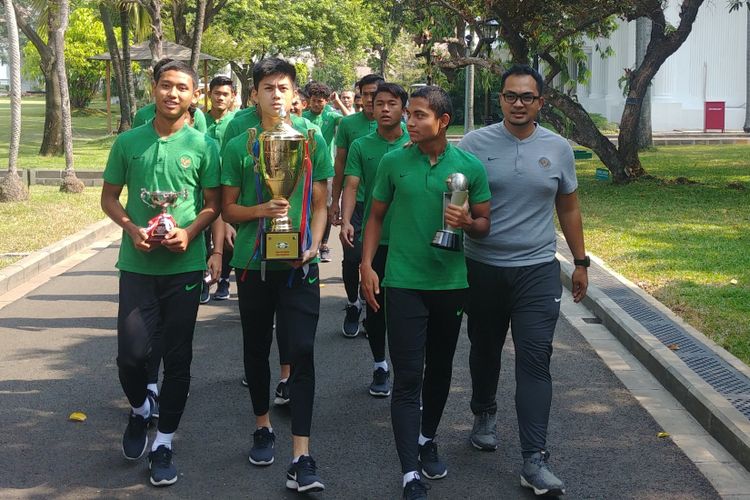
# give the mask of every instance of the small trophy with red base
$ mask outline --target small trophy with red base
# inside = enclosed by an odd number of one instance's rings
[[[148,224],[145,228],[148,235],[146,243],[153,244],[160,244],[166,237],[169,232],[177,226],[175,219],[167,210],[171,207],[175,207],[188,198],[189,194],[187,189],[178,192],[166,191],[149,191],[142,187],[140,198],[149,207],[161,209],[161,213],[149,220]]]

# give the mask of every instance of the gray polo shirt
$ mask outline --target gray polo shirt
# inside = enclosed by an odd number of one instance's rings
[[[554,259],[556,248],[556,236],[554,222],[555,199],[558,194],[571,194],[577,187],[573,150],[566,139],[540,126],[528,138],[521,140],[511,134],[502,122],[470,132],[461,140],[458,147],[476,155],[485,166],[492,195],[491,204],[491,224],[489,236],[482,239],[473,239],[465,235],[465,257],[487,264],[500,267],[520,267],[548,262]]]

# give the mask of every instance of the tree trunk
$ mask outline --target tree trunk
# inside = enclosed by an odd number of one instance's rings
[[[51,56],[46,58],[42,56],[40,66],[45,79],[45,118],[42,141],[39,153],[42,156],[53,156],[60,155],[63,151],[62,126],[62,102],[60,98],[60,86],[59,77],[55,69],[55,57]]]
[[[130,129],[132,124],[129,99],[124,96],[128,96],[126,85],[125,85],[121,59],[117,40],[109,9],[104,3],[99,3],[99,9],[101,18],[104,28],[109,52],[111,56],[111,62],[118,90],[120,113],[120,120],[118,134]]]
[[[122,61],[124,80],[126,87],[126,95],[120,97],[129,99],[130,111],[131,124],[137,105],[135,95],[134,81],[130,53],[130,24],[129,13],[126,5],[121,4],[119,10],[121,26],[122,54]]]
[[[639,150],[647,149],[653,146],[651,112],[651,86],[649,85],[643,97],[638,127],[638,146]],[[641,17],[636,20],[636,69],[642,64],[651,34],[651,20],[645,17]]]
[[[57,55],[55,64],[55,68],[60,84],[60,93],[62,109],[63,141],[66,165],[60,190],[64,192],[79,193],[83,190],[83,183],[75,177],[72,138],[72,125],[69,92],[65,63],[65,43],[64,36],[68,26],[69,8],[68,0],[59,0],[50,3],[50,15],[53,19],[54,27],[50,41],[54,47]]]
[[[252,78],[253,64],[251,63],[247,65],[241,65],[235,62],[230,62],[232,70],[236,75],[241,85],[241,107],[244,108],[248,107],[252,88]]]
[[[199,70],[200,53],[202,41],[203,28],[205,19],[206,6],[207,0],[197,0],[197,7],[196,16],[194,24],[193,41],[191,55],[190,65],[197,74]]]
[[[744,132],[750,133],[750,5],[748,5],[748,9],[746,13],[747,19],[747,24],[746,57],[746,91],[745,120],[743,128]]]
[[[149,40],[149,45],[152,56],[151,66],[154,67],[159,60],[163,58],[163,48],[162,44],[163,38],[163,28],[161,18],[162,0],[153,0],[149,1],[150,7],[149,11],[152,19],[152,33]]]
[[[176,43],[185,46],[192,46],[192,40],[187,28],[186,16],[187,12],[187,5],[186,0],[173,0],[171,3],[171,14]]]
[[[9,152],[8,161],[8,171],[6,176],[0,183],[0,202],[20,201],[28,198],[28,191],[23,181],[18,177],[17,164],[20,143],[21,123],[21,72],[19,34],[12,0],[5,0],[5,16],[7,27],[9,65],[11,111]]]

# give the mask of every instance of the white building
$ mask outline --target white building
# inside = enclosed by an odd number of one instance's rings
[[[691,130],[702,130],[704,125],[704,101],[724,101],[726,105],[725,125],[727,130],[741,130],[744,122],[746,102],[746,91],[747,7],[730,13],[726,1],[704,2],[699,12],[691,33],[684,44],[663,64],[652,83],[652,125],[654,131]],[[577,91],[579,101],[589,112],[604,115],[610,121],[619,122],[625,102],[622,89],[618,85],[618,79],[623,76],[625,68],[633,68],[635,64],[635,21],[627,24],[623,23],[609,39],[599,39],[587,45],[592,76],[588,85],[579,85]],[[668,0],[667,21],[676,27],[679,23],[679,1]],[[603,48],[610,44],[616,54],[603,60],[594,48],[597,43]]]

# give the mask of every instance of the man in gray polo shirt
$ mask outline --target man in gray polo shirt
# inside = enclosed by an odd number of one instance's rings
[[[586,295],[588,258],[585,252],[573,151],[565,139],[537,124],[535,120],[544,103],[542,78],[537,71],[527,66],[515,65],[502,75],[500,100],[504,121],[467,134],[458,146],[476,155],[485,165],[492,194],[490,234],[485,239],[472,239],[467,234],[465,244],[469,286],[468,328],[471,342],[470,363],[473,391],[470,405],[475,418],[470,440],[477,449],[493,451],[497,448],[496,417],[496,394],[499,377],[502,347],[510,324],[516,353],[516,407],[523,460],[521,484],[534,490],[535,494],[563,495],[565,490],[563,482],[553,474],[548,464],[546,437],[551,403],[552,387],[549,369],[554,331],[559,314],[562,289],[559,264],[555,257],[556,237],[553,217],[556,210],[562,231],[575,260],[576,267],[572,277],[574,302],[579,302]]]

